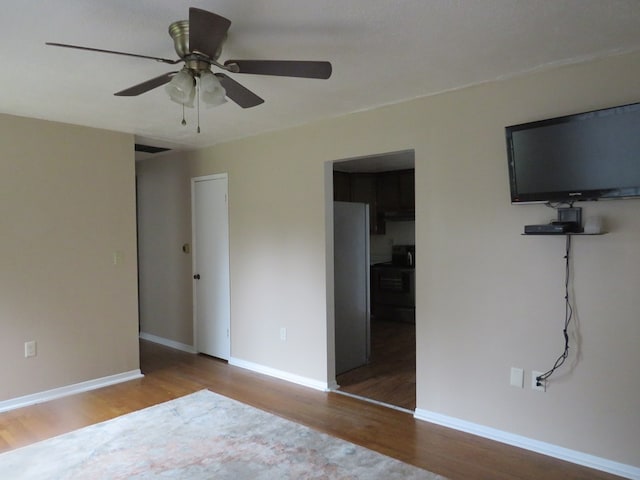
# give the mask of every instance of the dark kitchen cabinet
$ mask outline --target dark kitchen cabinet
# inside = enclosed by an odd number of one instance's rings
[[[399,207],[399,186],[398,175],[394,172],[385,172],[377,176],[377,193],[378,203],[381,209],[386,210],[397,210]]]
[[[413,211],[415,202],[414,198],[415,194],[415,189],[414,170],[403,170],[399,171],[385,172],[377,175],[377,192],[378,208],[382,211]]]
[[[334,171],[333,175],[333,179],[334,201],[340,201],[347,202],[351,201],[350,174],[343,172]]]
[[[398,172],[399,194],[399,207],[402,209],[415,210],[415,174],[414,170],[406,170]]]
[[[349,175],[350,177],[351,201],[356,202],[368,203],[371,206],[377,206],[376,191],[376,174],[358,173]]]
[[[350,175],[350,193],[351,201],[365,203],[369,204],[370,230],[370,234],[384,234],[385,230],[385,226],[379,212],[377,197],[377,174],[371,173],[355,173]]]
[[[415,205],[415,185],[414,170],[400,170],[377,173],[350,173],[334,171],[333,176],[334,201],[341,201],[365,203],[369,204],[370,220],[370,234],[385,234],[385,221],[413,219]]]

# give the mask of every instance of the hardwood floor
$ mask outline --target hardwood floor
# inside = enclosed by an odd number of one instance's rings
[[[452,480],[462,479],[523,480],[610,480],[618,477],[417,420],[410,414],[334,393],[321,392],[251,372],[202,355],[192,355],[148,342],[141,341],[141,361],[144,378],[0,414],[0,452],[9,450],[206,388],[264,410],[445,476]]]
[[[416,407],[416,361],[415,324],[389,321],[371,321],[371,351],[369,364],[341,374],[336,379],[341,391],[404,408],[413,411]]]

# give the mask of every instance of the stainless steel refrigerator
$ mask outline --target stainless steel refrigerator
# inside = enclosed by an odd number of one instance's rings
[[[366,203],[334,202],[334,267],[335,339],[336,375],[366,364],[369,360],[370,346],[370,288],[369,255],[369,209]]]

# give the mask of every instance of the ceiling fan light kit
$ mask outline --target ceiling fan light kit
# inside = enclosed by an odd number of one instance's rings
[[[217,106],[226,103],[226,92],[219,79],[210,71],[205,71],[200,74],[199,81],[200,97],[205,106],[210,107]]]
[[[163,85],[171,100],[185,107],[193,107],[195,95],[207,106],[215,106],[225,103],[227,97],[242,108],[251,108],[264,103],[263,99],[224,73],[211,71],[212,66],[233,74],[252,74],[304,78],[327,79],[332,75],[332,65],[325,61],[265,60],[227,60],[223,63],[218,63],[231,21],[217,14],[196,8],[189,8],[189,20],[182,20],[171,23],[169,27],[169,34],[173,40],[178,60],[66,44],[46,42],[47,45],[149,59],[168,64],[184,63],[184,67],[178,72],[169,72],[115,93],[116,96],[137,96]]]
[[[186,107],[193,107],[194,105],[193,101],[195,96],[195,79],[186,68],[175,74],[169,83],[165,86],[165,90],[169,96],[171,100]]]

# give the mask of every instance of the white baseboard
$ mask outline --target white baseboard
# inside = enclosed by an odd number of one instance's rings
[[[229,364],[235,366],[284,380],[307,387],[326,392],[329,391],[329,387],[328,383],[319,381],[276,369],[251,362],[232,357],[230,357],[228,361]]]
[[[172,348],[180,350],[189,353],[197,353],[194,346],[185,344],[172,340],[161,337],[149,333],[143,332],[139,332],[139,338],[146,340]]]
[[[107,386],[140,378],[144,376],[139,369],[134,370],[100,378],[74,384],[24,396],[18,397],[0,402],[0,412],[3,412],[56,399],[67,396],[100,388]]]
[[[635,480],[640,480],[640,468],[625,464],[540,441],[492,428],[422,409],[415,409],[414,418],[468,433],[556,458],[573,463]]]

